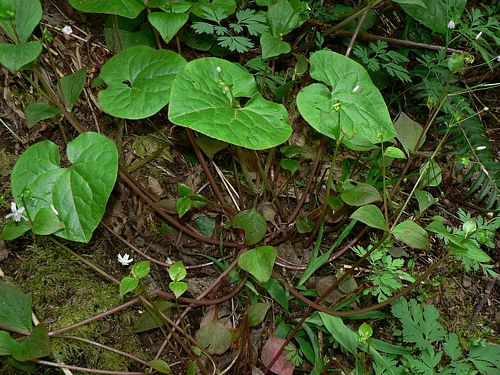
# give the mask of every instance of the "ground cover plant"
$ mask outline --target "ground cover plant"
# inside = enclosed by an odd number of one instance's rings
[[[236,1],[232,0],[71,0],[60,2],[33,0],[0,0],[0,58],[3,94],[0,104],[2,208],[5,212],[0,235],[0,373],[203,374],[494,374],[500,372],[500,353],[496,321],[499,210],[498,111],[499,19],[497,5],[461,0],[411,0],[344,2],[281,0]]]

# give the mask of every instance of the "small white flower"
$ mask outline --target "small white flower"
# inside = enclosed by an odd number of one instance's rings
[[[483,106],[483,111],[489,111],[489,107],[485,106],[484,108]]]
[[[499,62],[500,62],[500,55],[496,57],[496,61]]]
[[[68,25],[65,26],[61,29],[62,33],[68,36],[72,34],[73,32],[72,27]]]
[[[477,146],[476,149],[478,151],[484,150],[488,147],[484,146]]]
[[[217,73],[221,73],[222,71],[221,67],[219,66],[217,66],[216,69]]]
[[[53,205],[50,205],[50,208],[55,215],[58,216],[58,212]]]
[[[118,254],[117,258],[119,263],[123,265],[123,266],[127,266],[131,263],[133,262],[133,258],[130,258],[128,253],[126,253],[122,256],[121,254]]]
[[[16,202],[12,202],[11,205],[11,213],[5,216],[6,220],[12,218],[15,222],[19,222],[22,220],[28,220],[26,216],[22,215],[26,208],[22,207],[17,208]]]
[[[476,35],[475,40],[478,40],[481,36],[483,32],[482,31],[480,32]]]
[[[452,20],[450,20],[447,25],[448,29],[454,29],[455,27],[455,22]]]
[[[484,168],[482,168],[482,171],[488,176],[489,176],[489,172]]]
[[[353,88],[352,93],[355,93],[359,91],[360,86],[358,85],[357,85]]]

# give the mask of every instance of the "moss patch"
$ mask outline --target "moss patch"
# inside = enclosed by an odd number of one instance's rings
[[[51,241],[39,237],[27,252],[25,261],[16,261],[18,273],[14,284],[25,292],[31,292],[33,297],[33,310],[38,319],[51,330],[65,327],[117,306],[123,303],[118,293],[118,287],[104,280],[62,250],[57,249]],[[135,355],[141,358],[152,357],[137,335],[132,332],[133,322],[138,315],[133,307],[68,332],[65,334],[86,338]],[[137,363],[117,354],[74,340],[58,338],[53,340],[53,357],[69,364],[102,369],[123,371],[138,370]],[[0,368],[0,374],[10,374],[2,372]],[[96,261],[90,257],[90,261]]]

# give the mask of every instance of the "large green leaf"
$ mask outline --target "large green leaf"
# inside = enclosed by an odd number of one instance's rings
[[[39,0],[13,0],[9,1],[14,5],[14,10],[15,14],[13,19],[0,19],[0,27],[5,31],[12,41],[19,43],[26,42],[42,18],[42,8]],[[13,25],[15,25],[15,30],[13,29]]]
[[[0,42],[0,63],[9,69],[12,73],[16,73],[19,69],[28,64],[34,61],[40,54],[42,50],[42,46],[40,41],[31,41],[26,43],[16,44],[11,44]]]
[[[286,42],[275,36],[270,33],[263,33],[260,38],[260,43],[262,51],[262,58],[266,59],[290,52],[292,47]]]
[[[447,25],[450,20],[457,22],[459,21],[464,10],[467,2],[466,0],[455,0],[451,1],[447,0],[422,0],[421,2],[426,6],[414,5],[400,3],[401,8],[412,17],[434,31],[445,35],[447,31]]]
[[[113,57],[102,68],[100,76],[109,87],[99,93],[99,101],[104,111],[114,116],[129,119],[139,119],[148,117],[156,113],[164,107],[169,101],[172,82],[174,78],[182,69],[186,63],[182,57],[174,52],[166,50],[158,50],[145,46],[137,46],[126,49]]]
[[[31,307],[32,299],[31,294],[26,294],[9,285],[2,281],[0,281],[0,325],[20,330],[26,332],[31,332],[32,326],[31,316],[32,312]]]
[[[58,146],[49,141],[43,141],[32,146],[22,154],[14,167],[11,178],[12,192],[16,203],[22,203],[21,195],[27,190],[32,191],[33,199],[25,199],[27,212],[31,218],[35,218],[39,211],[44,208],[53,205],[58,213],[59,220],[66,227],[54,234],[73,241],[88,242],[104,214],[107,202],[117,177],[118,161],[118,155],[116,147],[113,141],[99,134],[90,132],[81,135],[68,144],[67,151],[68,160],[74,164],[67,168],[61,168]]]
[[[23,339],[16,341],[16,345],[12,349],[12,357],[17,360],[23,362],[32,360],[50,355],[51,351],[50,350],[49,337],[47,328],[41,325],[37,325],[33,330],[31,335]]]
[[[288,114],[284,106],[265,100],[258,92],[253,76],[237,65],[225,60],[214,58],[202,58],[190,62],[175,79],[172,88],[168,117],[172,123],[190,128],[208,136],[236,145],[256,150],[273,147],[286,141],[293,131],[288,123]],[[251,98],[245,105],[237,98]]]
[[[372,148],[374,144],[391,139],[397,135],[392,123],[386,105],[380,92],[372,82],[366,70],[359,64],[349,58],[334,52],[324,50],[312,54],[310,59],[311,67],[311,77],[322,82],[312,84],[302,89],[297,96],[297,105],[300,113],[309,124],[319,132],[335,140],[341,137],[345,146],[355,150],[366,150]]]
[[[143,1],[139,0],[108,0],[104,1],[100,0],[69,0],[69,3],[76,9],[83,12],[96,13],[114,14],[129,18],[136,18],[145,7]]]
[[[155,12],[149,14],[148,19],[151,24],[160,34],[163,40],[168,44],[171,40],[184,25],[187,21],[190,16],[186,13],[171,13]]]

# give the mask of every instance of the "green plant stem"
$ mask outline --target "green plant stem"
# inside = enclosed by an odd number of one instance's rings
[[[382,171],[383,193],[383,200],[384,214],[386,222],[386,230],[387,230],[390,224],[389,220],[388,207],[389,203],[387,198],[387,194],[386,173],[386,162],[384,146],[383,142],[381,143],[382,161]]]

